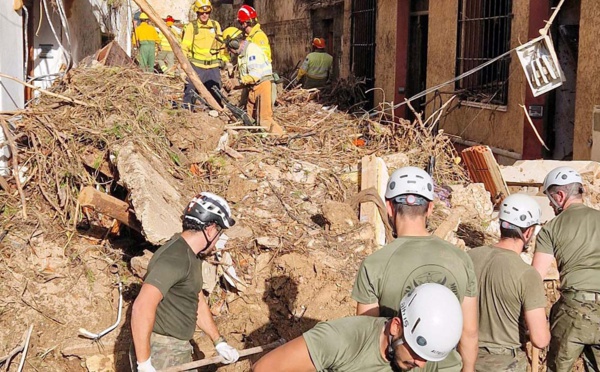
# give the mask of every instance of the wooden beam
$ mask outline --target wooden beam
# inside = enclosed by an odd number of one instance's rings
[[[377,192],[383,201],[385,200],[384,196],[387,183],[389,177],[387,167],[384,161],[380,158],[373,155],[369,155],[362,158],[361,165],[361,190],[365,190],[373,187]],[[386,244],[386,229],[377,207],[374,203],[362,203],[360,207],[360,221],[369,223],[374,227],[375,233],[375,240],[378,245],[382,246]]]
[[[97,190],[93,187],[87,185],[81,192],[78,198],[78,202],[81,207],[88,207],[94,209],[96,212],[104,214],[113,218],[125,224],[135,230],[141,232],[142,228],[134,213],[130,211],[129,204],[121,200]]]
[[[149,17],[160,30],[169,42],[172,49],[181,66],[194,86],[198,91],[201,97],[214,109],[218,111],[223,111],[223,108],[220,106],[201,81],[184,54],[179,44],[166,24],[154,10],[150,4],[145,0],[134,0],[141,10],[146,13]]]

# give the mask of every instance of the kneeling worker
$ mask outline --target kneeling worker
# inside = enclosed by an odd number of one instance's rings
[[[259,125],[263,127],[272,134],[279,135],[283,135],[285,131],[273,120],[272,99],[272,84],[273,77],[272,66],[264,52],[259,46],[247,40],[243,39],[243,33],[238,29],[234,27],[229,27],[223,31],[223,40],[229,52],[238,56],[238,61],[239,79],[235,78],[231,79],[224,84],[228,90],[244,87],[249,88],[248,100],[246,108],[249,115],[257,120]]]
[[[462,318],[461,305],[451,290],[439,284],[427,283],[416,288],[400,301],[399,317],[390,318],[359,316],[344,318],[320,323],[299,337],[265,355],[251,368],[255,372],[303,372],[314,371],[361,372],[376,371],[387,372],[427,367],[425,362],[443,360],[459,341],[462,330]]]
[[[322,38],[314,38],[312,44],[313,48],[313,52],[307,55],[297,74],[297,79],[302,85],[304,89],[321,88],[327,85],[332,76],[333,62],[333,57],[325,51],[325,40]]]

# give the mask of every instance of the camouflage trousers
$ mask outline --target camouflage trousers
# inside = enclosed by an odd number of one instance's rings
[[[570,372],[573,366],[582,352],[585,363],[586,371],[600,371],[600,295],[588,292],[565,292],[552,308],[550,316],[551,328],[551,339],[548,357],[548,372]]]
[[[494,348],[480,347],[475,367],[476,372],[488,372],[492,371],[505,372],[526,372],[527,368],[527,358],[523,350],[503,348]]]
[[[152,332],[150,341],[152,364],[155,369],[159,370],[187,363],[192,362],[192,356],[193,348],[189,341],[180,340],[176,338],[157,334]],[[137,362],[133,343],[132,343],[129,351],[130,363],[132,372],[137,372]],[[189,370],[193,372],[197,370]]]

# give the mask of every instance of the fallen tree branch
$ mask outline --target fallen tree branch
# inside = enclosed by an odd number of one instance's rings
[[[196,368],[220,363],[223,363],[224,359],[220,356],[213,357],[183,364],[181,365],[160,370],[160,372],[176,372],[185,371]],[[273,349],[285,344],[286,340],[282,338],[274,342],[266,345],[240,350],[239,353],[240,359],[244,357],[256,354]]]
[[[0,118],[0,124],[4,132],[10,148],[12,155],[12,163],[15,181],[17,186],[21,201],[23,214],[23,218],[26,220],[27,218],[26,203],[25,195],[22,188],[20,180],[19,170],[18,163],[18,155],[17,148],[11,133],[4,119]]]
[[[33,325],[30,325],[29,329],[24,333],[22,342],[12,350],[5,356],[0,358],[0,364],[5,364],[4,369],[8,371],[10,364],[12,360],[18,353],[22,352],[23,354],[18,370],[21,371],[23,366],[27,351],[33,327]]]
[[[23,349],[23,353],[21,359],[17,372],[21,372],[24,366],[25,361],[28,349],[32,331],[33,329],[33,323],[29,328],[27,334],[25,342]]]
[[[71,103],[77,103],[77,104],[90,107],[91,105],[85,102],[75,99],[62,95],[50,92],[44,89],[40,88],[16,78],[2,73],[0,73],[0,77],[5,78],[11,80],[28,87],[41,93],[57,98],[67,101]]]

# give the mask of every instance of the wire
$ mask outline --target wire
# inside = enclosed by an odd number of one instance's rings
[[[70,54],[67,50],[63,45],[60,40],[52,22],[50,13],[49,13],[47,4],[47,0],[42,0],[47,19],[47,23],[48,23],[54,36],[58,43],[65,57],[67,64],[67,70],[71,67],[72,63],[72,59]],[[61,18],[61,24],[62,22],[62,16]]]
[[[23,23],[25,27],[23,27],[24,31],[24,51],[25,51],[24,55],[23,78],[23,80],[26,80],[28,73],[29,55],[28,34],[28,30],[29,12],[25,5],[23,5],[22,9],[24,13],[25,16],[24,23]]]

